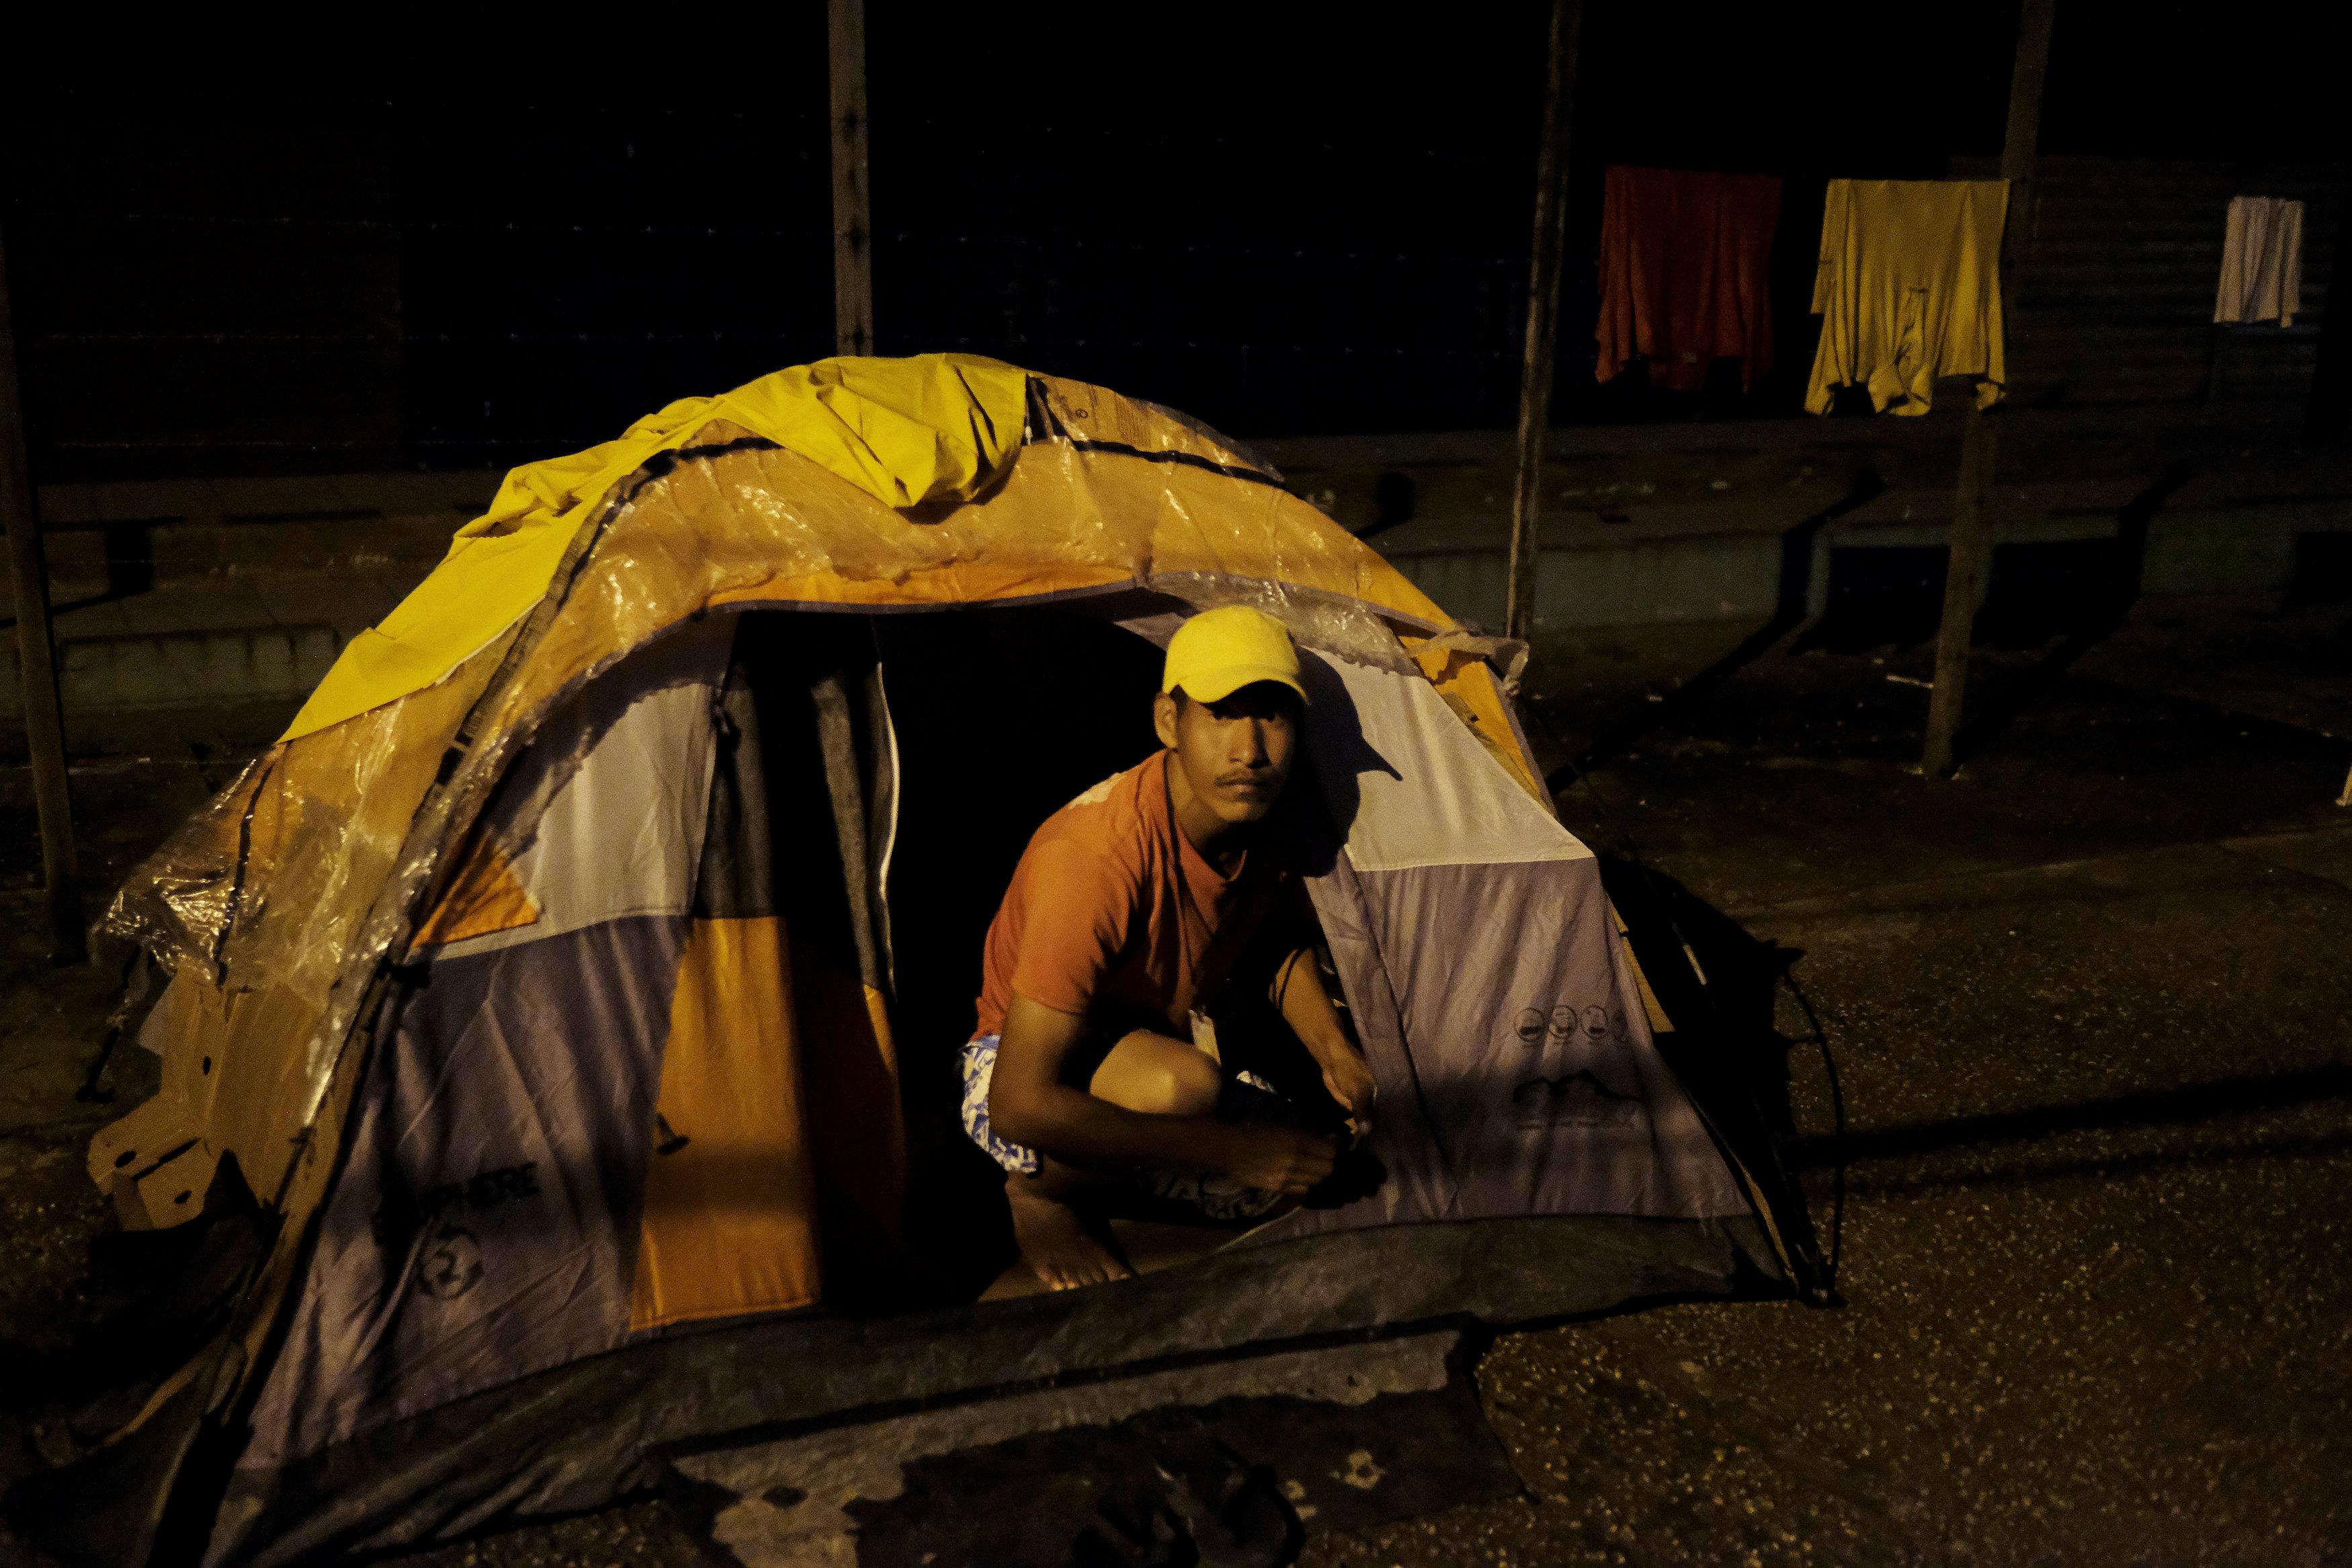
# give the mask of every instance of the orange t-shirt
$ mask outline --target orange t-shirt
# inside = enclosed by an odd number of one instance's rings
[[[997,1034],[1015,991],[1050,1009],[1077,1016],[1119,1009],[1157,1015],[1181,1038],[1189,1035],[1188,1015],[1202,989],[1199,966],[1227,915],[1271,906],[1291,878],[1265,843],[1252,850],[1231,878],[1221,875],[1170,821],[1164,751],[1087,790],[1045,821],[1025,849],[986,938],[976,1035]],[[1177,881],[1180,865],[1192,894]]]

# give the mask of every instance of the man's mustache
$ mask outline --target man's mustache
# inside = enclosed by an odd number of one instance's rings
[[[1278,777],[1276,769],[1270,768],[1263,769],[1240,769],[1219,774],[1213,782],[1220,787],[1229,787],[1260,785],[1275,782]]]

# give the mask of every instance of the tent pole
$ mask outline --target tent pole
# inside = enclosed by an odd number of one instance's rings
[[[86,951],[76,878],[75,851],[45,559],[25,437],[4,244],[0,244],[0,522],[6,529],[14,589],[20,679],[47,893],[53,960],[61,964],[79,960]]]
[[[1997,425],[1977,408],[1972,392],[1964,414],[1965,427],[1949,538],[1946,591],[1936,645],[1936,664],[1921,770],[1928,778],[1948,778],[1957,768],[1954,747],[1962,713],[1974,620],[1983,600],[1991,545],[1984,502],[1997,462]],[[1998,277],[2003,328],[2011,351],[2016,344],[2010,310],[2033,221],[2033,185],[2039,117],[2055,0],[2023,0],[2000,170],[2010,188]]]
[[[1532,630],[1541,473],[1548,426],[1558,319],[1568,145],[1580,18],[1580,0],[1554,0],[1550,22],[1549,64],[1538,170],[1530,285],[1517,438],[1517,470],[1513,501],[1505,622],[1507,636],[1525,640]]]
[[[835,291],[836,355],[871,355],[874,350],[864,0],[828,0],[831,140]]]

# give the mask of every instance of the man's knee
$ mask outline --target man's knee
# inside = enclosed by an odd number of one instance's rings
[[[1215,1108],[1221,1087],[1221,1075],[1216,1062],[1198,1051],[1174,1049],[1157,1051],[1148,1066],[1123,1073],[1113,1095],[1106,1096],[1131,1110],[1155,1114],[1198,1116],[1208,1114]]]
[[[1209,1114],[1216,1106],[1221,1086],[1221,1075],[1217,1065],[1210,1057],[1196,1051],[1171,1053],[1165,1066],[1165,1081],[1161,1092],[1163,1103],[1157,1110],[1163,1114],[1195,1116]]]

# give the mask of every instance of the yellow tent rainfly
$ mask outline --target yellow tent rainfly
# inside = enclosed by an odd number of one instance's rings
[[[902,360],[838,359],[775,372],[720,396],[682,399],[641,420],[614,442],[514,470],[504,480],[488,513],[458,530],[442,564],[383,624],[357,637],[290,725],[284,739],[306,735],[433,684],[506,629],[538,601],[577,529],[619,482],[658,454],[678,451],[720,421],[805,457],[891,507],[906,507],[944,497],[967,501],[1002,474],[1019,448],[1025,372],[979,355],[933,354]]]

